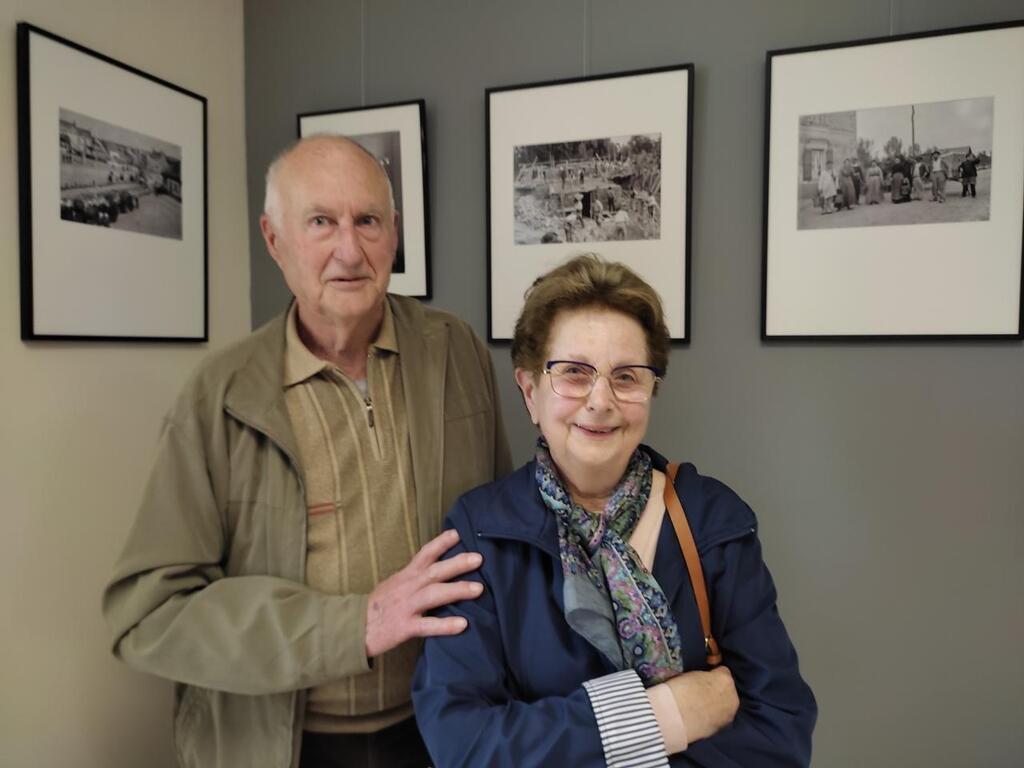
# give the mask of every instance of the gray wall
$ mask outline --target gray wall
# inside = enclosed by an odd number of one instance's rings
[[[1024,486],[1024,351],[1020,344],[763,344],[759,339],[765,50],[1013,19],[1024,15],[1021,0],[796,1],[780,2],[565,1],[381,0],[360,1],[246,2],[247,112],[250,211],[262,210],[262,171],[276,150],[295,136],[295,113],[361,105],[393,101],[426,98],[435,304],[454,311],[486,333],[485,87],[580,76],[605,72],[695,62],[692,345],[673,350],[668,380],[656,403],[649,443],[730,483],[759,513],[762,539],[779,588],[780,605],[822,709],[815,745],[817,766],[1019,766],[1024,749],[1024,653]],[[258,324],[280,309],[288,295],[252,226],[253,319]],[[493,347],[515,457],[528,458],[534,437],[513,384],[506,346]]]

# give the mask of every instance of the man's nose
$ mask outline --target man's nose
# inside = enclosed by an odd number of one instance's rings
[[[338,226],[332,256],[333,258],[349,266],[355,266],[361,264],[364,259],[362,247],[355,226],[349,222],[343,222]]]

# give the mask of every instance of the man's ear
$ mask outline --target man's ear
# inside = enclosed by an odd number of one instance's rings
[[[266,244],[267,249],[270,255],[280,268],[282,266],[281,257],[277,242],[277,235],[274,229],[270,216],[265,212],[260,216],[259,223],[261,233]]]
[[[398,246],[400,238],[399,234],[400,218],[399,212],[397,210],[393,212],[392,232],[391,234],[392,240],[392,266],[393,268],[397,255]]]
[[[533,425],[539,425],[539,417],[537,413],[537,407],[534,399],[537,383],[535,375],[531,372],[525,369],[516,367],[515,372],[515,380],[523,396],[524,402],[530,414]]]

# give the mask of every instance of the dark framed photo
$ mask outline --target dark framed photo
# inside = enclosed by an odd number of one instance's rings
[[[693,64],[551,82],[486,89],[488,217],[488,336],[491,341],[510,339],[528,287],[537,277],[574,254],[589,251],[630,266],[660,291],[672,340],[689,342],[690,205],[693,103]]]
[[[1024,21],[770,52],[767,56],[762,328],[763,339],[886,340],[1024,339],[1022,263],[1024,214]]]
[[[22,22],[17,27],[22,339],[29,340],[206,341],[208,337],[207,268],[206,98],[31,25]]]
[[[390,292],[426,299],[431,298],[431,279],[426,138],[425,101],[420,99],[414,101],[302,114],[298,115],[298,135],[303,137],[319,134],[336,134],[351,138],[376,157],[387,173],[393,190],[395,206],[399,214],[399,245],[389,287]]]

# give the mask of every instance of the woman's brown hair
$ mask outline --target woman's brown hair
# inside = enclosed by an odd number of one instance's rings
[[[667,367],[670,337],[664,321],[664,312],[660,298],[655,290],[632,270],[621,263],[605,261],[595,253],[586,253],[575,257],[538,278],[526,292],[524,306],[516,323],[511,348],[513,366],[537,373],[543,369],[550,331],[558,312],[592,307],[620,312],[638,321],[645,335],[650,365],[664,373]]]

